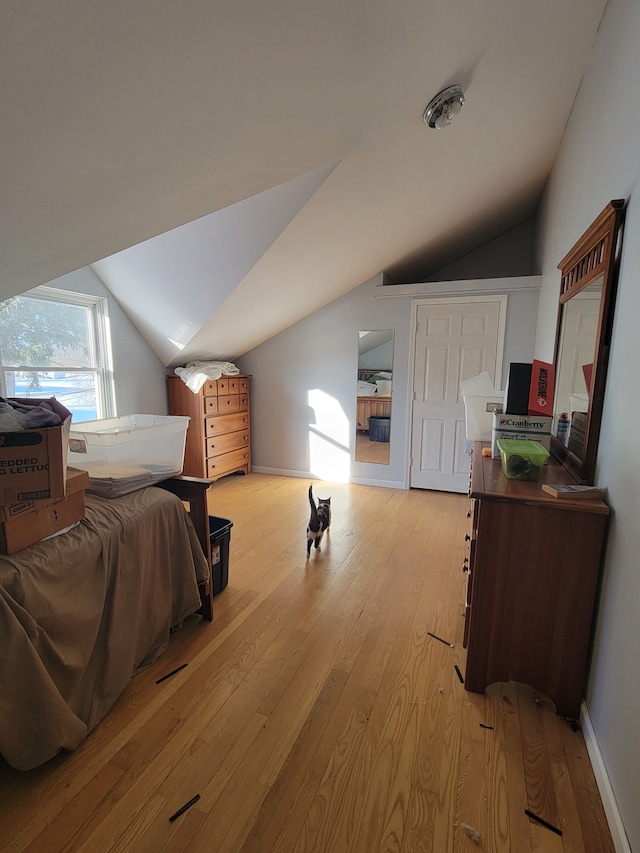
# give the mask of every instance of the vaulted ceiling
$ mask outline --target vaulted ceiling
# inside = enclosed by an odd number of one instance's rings
[[[0,298],[6,298],[91,264],[167,367],[195,358],[232,359],[382,271],[396,282],[417,280],[533,216],[591,51],[606,0],[322,0],[241,0],[231,3],[209,0],[35,0],[0,4]],[[467,98],[460,116],[444,130],[428,129],[422,118],[427,102],[452,82],[461,84]]]

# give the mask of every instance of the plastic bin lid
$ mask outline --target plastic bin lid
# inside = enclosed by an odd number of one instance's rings
[[[538,441],[526,439],[509,439],[499,438],[496,443],[499,450],[507,454],[512,453],[528,456],[542,456],[546,458],[550,455],[548,450]]]

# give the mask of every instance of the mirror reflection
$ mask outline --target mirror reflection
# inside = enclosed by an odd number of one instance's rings
[[[551,439],[551,451],[578,482],[592,483],[595,475],[598,445],[604,402],[608,354],[611,342],[616,283],[620,257],[625,201],[618,199],[610,202],[558,265],[561,274],[555,358],[556,386],[556,402],[554,406],[554,434]]]
[[[572,453],[580,457],[583,455],[591,392],[604,278],[600,276],[597,280],[571,297],[562,307],[556,371],[556,385],[553,428],[558,440]]]
[[[370,330],[358,332],[358,354],[355,461],[389,464],[394,337],[393,330]]]

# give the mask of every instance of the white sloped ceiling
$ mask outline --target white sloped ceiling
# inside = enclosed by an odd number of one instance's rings
[[[327,167],[242,201],[97,262],[91,266],[116,298],[165,364],[183,361],[183,352],[205,320],[213,314],[273,243],[334,167]]]
[[[234,358],[383,270],[394,281],[417,280],[532,216],[553,162],[607,0],[482,0],[297,0],[245,0],[233,4],[219,0],[32,0],[0,4],[0,299],[92,264],[165,364],[174,366],[192,357]],[[452,83],[461,83],[467,99],[461,115],[444,131],[430,130],[421,119],[426,104],[439,90]]]

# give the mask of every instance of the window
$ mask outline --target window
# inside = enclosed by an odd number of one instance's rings
[[[74,422],[105,418],[116,414],[107,307],[107,299],[64,291],[42,286],[0,303],[0,393],[6,397],[55,397],[72,413]]]

